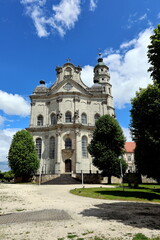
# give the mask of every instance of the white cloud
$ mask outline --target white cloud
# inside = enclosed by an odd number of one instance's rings
[[[18,115],[24,117],[29,115],[30,113],[30,106],[28,102],[21,96],[17,94],[14,95],[0,90],[0,110],[4,111],[6,114],[11,115]]]
[[[123,131],[125,138],[126,136],[126,141],[129,142],[133,141],[132,140],[129,128],[126,128],[122,127],[122,131]]]
[[[157,16],[158,19],[160,19],[160,11]]]
[[[138,20],[141,21],[147,19],[147,13],[143,14],[145,15],[140,16]]]
[[[75,22],[78,20],[78,17],[81,11],[80,4],[81,1],[79,0],[62,0],[59,5],[53,5],[53,7],[52,7],[55,12],[54,19],[56,23],[61,25],[61,27],[69,29],[73,27],[74,27]]]
[[[85,84],[89,87],[91,87],[93,84],[93,67],[89,65],[87,65],[83,67],[82,70],[81,76],[82,80],[84,83]]]
[[[146,20],[146,21],[149,27],[150,25],[151,27],[151,23],[152,24],[148,18],[148,14],[146,13],[140,16],[139,17],[137,12],[133,13],[135,14],[132,14],[129,16],[127,28],[131,28],[134,24],[137,24],[145,20]],[[149,11],[148,8],[147,11]]]
[[[131,40],[132,41],[122,43],[120,46],[121,49],[128,48],[134,45],[135,45],[136,41],[136,39],[135,39]]]
[[[141,32],[140,32],[137,38],[131,40],[127,42],[121,44],[119,49],[112,52],[105,57],[107,51],[105,50],[103,55],[104,57],[103,59],[109,68],[109,70],[111,77],[111,82],[113,89],[113,94],[115,105],[115,107],[120,109],[126,106],[124,105],[130,103],[130,99],[135,96],[135,92],[139,90],[139,88],[145,88],[148,84],[152,82],[150,78],[150,74],[147,71],[149,67],[147,55],[147,47],[150,41],[150,37],[153,33],[151,28],[148,28]],[[93,85],[93,70],[92,66],[87,65],[83,67],[82,74],[82,79],[87,86]],[[125,52],[123,51],[125,47]]]
[[[0,116],[0,125],[1,127],[6,119],[4,117]]]
[[[21,3],[25,6],[26,12],[26,14],[30,16],[32,19],[34,23],[37,33],[38,37],[47,37],[50,33],[51,32],[56,30],[61,36],[65,35],[66,31],[74,27],[76,21],[78,21],[78,18],[81,12],[81,0],[61,0],[59,4],[55,5],[52,6],[52,16],[48,16],[45,10],[45,8],[46,0],[22,0]]]
[[[7,158],[9,149],[13,136],[16,132],[20,130],[21,129],[8,129],[10,128],[6,129],[0,130],[0,144],[1,148],[0,155],[0,169],[4,171],[8,170],[7,165],[8,167],[8,160]]]
[[[96,9],[97,5],[97,0],[90,0],[90,9],[89,7],[90,11],[94,11]]]
[[[149,39],[153,29],[149,28],[139,34],[138,37],[128,42],[128,47],[131,47],[131,43],[133,44],[132,48],[128,49],[125,53],[117,54],[112,54],[104,58],[104,62],[109,66],[110,70],[111,80],[113,87],[113,94],[115,103],[115,107],[119,108],[123,108],[125,104],[130,103],[130,99],[135,96],[135,92],[140,88],[144,88],[151,82],[150,75],[147,71],[149,67],[147,55],[147,47],[149,43],[150,39]],[[127,43],[126,44],[127,47]]]

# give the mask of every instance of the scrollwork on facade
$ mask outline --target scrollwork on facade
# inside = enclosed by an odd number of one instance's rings
[[[103,100],[102,102],[102,106],[104,104],[107,104],[107,100]]]
[[[59,129],[58,129],[56,133],[56,136],[61,136],[62,131]]]
[[[62,102],[63,99],[61,98],[57,98],[56,102],[57,101],[58,102]]]
[[[93,137],[93,134],[89,133],[91,134],[88,134],[88,137],[91,138]]]
[[[58,66],[56,66],[56,70],[57,74],[61,73],[62,72],[62,68]]]
[[[87,104],[91,104],[91,100],[87,100]]]
[[[80,102],[80,98],[78,97],[74,97],[74,102]]]
[[[76,136],[80,136],[81,134],[80,130],[78,129],[76,129],[75,132]]]
[[[73,79],[73,75],[65,75],[63,79],[66,80],[72,80]]]

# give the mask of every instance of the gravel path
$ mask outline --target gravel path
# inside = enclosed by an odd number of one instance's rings
[[[117,237],[127,240],[130,240],[135,233],[142,233],[149,237],[160,235],[160,204],[141,203],[103,200],[76,196],[69,193],[69,190],[75,188],[80,188],[82,185],[40,185],[42,186],[25,184],[0,184],[0,240],[13,240],[29,240],[33,239],[40,240],[58,240],[59,238],[68,239],[68,233],[77,236],[73,239],[81,238],[86,239],[90,237],[99,236],[104,236],[110,239]],[[100,185],[85,185],[85,187],[105,187]]]

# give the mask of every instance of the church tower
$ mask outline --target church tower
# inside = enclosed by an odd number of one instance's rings
[[[103,62],[103,59],[100,52],[99,55],[98,62],[94,68],[94,83],[96,83],[101,84],[104,88],[105,92],[110,95],[111,95],[111,89],[112,87],[110,83],[110,78],[109,69],[107,65]]]

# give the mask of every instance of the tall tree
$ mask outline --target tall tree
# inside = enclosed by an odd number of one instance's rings
[[[39,160],[37,155],[35,146],[32,135],[27,131],[25,130],[20,130],[22,131],[18,131],[14,136],[9,150],[8,161],[9,159],[9,165],[15,175],[15,177],[21,177],[22,179],[22,181],[28,181],[30,177],[32,177],[35,173],[36,171],[39,167]]]
[[[160,23],[154,31],[154,35],[153,35],[149,38],[151,39],[151,43],[148,47],[148,54],[149,62],[151,65],[151,67],[149,67],[148,71],[151,72],[151,76],[156,83],[160,84]]]
[[[146,175],[155,179],[160,183],[160,89],[158,85],[154,84],[155,85],[150,85],[145,89],[140,89],[140,91],[136,93],[136,97],[131,100],[132,105],[131,114],[132,119],[131,122],[131,130],[133,139],[136,143],[135,154],[135,162],[138,170],[141,174]]]
[[[93,133],[93,137],[90,144],[89,143],[88,150],[89,152],[93,158],[93,163],[98,169],[102,171],[102,174],[108,177],[108,183],[111,183],[111,177],[113,176],[120,177],[120,160],[122,163],[124,172],[126,170],[127,166],[122,158],[123,150],[124,148],[125,138],[121,129],[116,119],[115,119],[109,115],[105,115],[99,118],[99,119],[96,123],[96,127]]]

